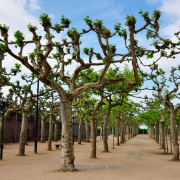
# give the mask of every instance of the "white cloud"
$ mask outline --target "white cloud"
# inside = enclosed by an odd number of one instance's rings
[[[29,0],[30,2],[28,6],[30,11],[33,11],[36,10],[34,11],[39,10],[42,8],[38,5],[38,1],[40,0]]]

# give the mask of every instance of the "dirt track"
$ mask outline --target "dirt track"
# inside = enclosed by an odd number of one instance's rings
[[[112,149],[112,136],[109,136],[108,142],[110,153],[103,153],[102,141],[97,138],[97,159],[93,159],[89,158],[90,154],[90,143],[83,143],[83,145],[78,145],[75,141],[75,164],[80,171],[74,172],[56,172],[60,164],[60,150],[56,150],[53,142],[53,151],[46,151],[47,144],[38,143],[38,153],[36,156],[33,152],[34,148],[32,141],[26,147],[26,155],[28,156],[22,157],[16,156],[18,151],[18,144],[16,143],[5,144],[3,161],[0,161],[0,180],[73,180],[112,180],[157,180],[180,180],[180,162],[174,162],[170,161],[172,154],[163,154],[163,150],[159,148],[159,145],[147,135],[138,135],[120,146],[115,146],[115,149]]]

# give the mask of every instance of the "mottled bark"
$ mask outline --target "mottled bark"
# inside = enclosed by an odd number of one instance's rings
[[[152,126],[148,125],[148,133],[151,138],[151,127]]]
[[[2,116],[0,114],[0,145],[1,143],[1,139],[2,135],[1,137],[2,133]]]
[[[89,121],[86,117],[85,124],[86,122],[86,142],[90,142],[89,137]]]
[[[161,121],[160,124],[160,138],[161,136],[160,140],[161,140],[160,144],[161,148],[165,148],[165,124],[164,126],[165,122],[163,121]]]
[[[82,130],[82,119],[83,121],[82,117],[80,117],[79,122],[79,126],[78,139],[78,144],[81,144]]]
[[[157,123],[156,126],[156,141],[159,145],[159,123]]]
[[[170,129],[171,137],[173,151],[173,155],[172,160],[174,161],[179,160],[179,148],[178,139],[176,131],[176,117],[174,112],[175,111],[171,109],[170,120],[170,125],[171,131]]]
[[[117,139],[117,144],[119,147],[120,143],[120,140],[119,135],[120,129],[119,122],[118,122],[115,130],[118,130],[116,131],[115,132]]]
[[[91,120],[91,132],[92,136],[91,143],[91,153],[90,158],[97,158],[96,155],[96,131],[95,124],[95,120],[93,117]]]
[[[40,141],[41,143],[45,143],[45,121],[43,119],[41,122],[41,137]]]
[[[133,138],[133,125],[131,124],[130,128],[131,126],[131,138]]]
[[[62,128],[62,141],[61,158],[61,165],[60,169],[61,169],[64,171],[69,171],[67,170],[73,171],[74,169],[74,160],[75,160],[73,144],[72,133],[72,117],[71,108],[72,102],[68,100],[66,101],[61,101],[60,104],[61,110]]]
[[[127,130],[128,136],[128,140],[130,140],[131,136],[130,131],[130,127],[131,126],[127,125]]]
[[[102,138],[102,126],[100,129],[100,141]]]
[[[96,133],[96,137],[97,139],[97,121],[95,119],[95,127]],[[96,141],[97,141],[98,140],[96,140]]]
[[[104,151],[102,152],[109,152],[108,147],[108,143],[107,139],[108,139],[107,131],[107,127],[108,119],[110,114],[111,108],[111,107],[109,104],[108,110],[104,117],[103,132],[103,143]]]
[[[154,124],[152,125],[150,125],[150,129],[151,133],[149,134],[151,134],[151,138],[155,139],[155,135]]]
[[[25,145],[28,145],[27,140],[28,137],[27,130],[26,128],[25,135]],[[28,124],[27,123],[27,125],[28,125]]]
[[[49,127],[49,134],[48,138],[47,151],[52,151],[52,145],[53,131],[53,123],[55,116],[52,114],[50,114]]]
[[[134,125],[132,126],[133,132],[133,137],[135,137],[135,126]]]
[[[22,117],[21,131],[20,133],[19,148],[19,156],[25,156],[25,148],[27,136],[26,130],[27,132],[27,127],[28,121],[27,112],[25,112],[27,111],[23,112]]]
[[[119,142],[124,143],[125,141],[125,122],[123,121],[120,122],[121,128],[121,141]]]
[[[178,136],[180,136],[180,123],[178,123]]]
[[[40,141],[41,143],[45,143],[45,123],[47,119],[49,116],[49,114],[44,115],[42,116],[41,125],[41,137]]]
[[[58,135],[59,125],[58,121],[57,123],[55,119],[54,124],[54,141],[57,142],[58,142]]]

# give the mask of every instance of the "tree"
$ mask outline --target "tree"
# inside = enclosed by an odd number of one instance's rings
[[[179,98],[179,91],[178,93],[179,88],[180,82],[179,83],[180,76],[177,71],[179,71],[180,70],[180,66],[177,68],[171,67],[171,73],[169,78],[169,82],[173,84],[171,85],[175,87],[174,88],[169,90],[168,88],[165,88],[167,81],[167,80],[165,77],[165,73],[160,67],[159,69],[157,65],[154,65],[150,68],[152,68],[152,72],[147,76],[154,82],[155,86],[153,88],[155,92],[154,93],[153,95],[157,98],[170,109],[170,120],[171,136],[173,147],[173,155],[172,160],[179,160],[179,147],[177,134],[176,127],[176,115],[179,109],[180,109],[180,105],[178,102],[175,106],[172,101],[172,100],[176,98],[180,99]],[[155,72],[154,74],[152,73]]]
[[[106,84],[115,83],[122,81],[126,81],[130,87],[140,85],[140,81],[137,70],[138,69],[137,58],[143,57],[145,50],[137,46],[137,42],[134,38],[134,34],[138,33],[145,29],[151,24],[158,33],[158,22],[160,15],[160,11],[154,11],[153,14],[152,21],[149,17],[148,13],[144,13],[143,17],[146,23],[142,28],[135,30],[136,18],[132,15],[126,17],[126,24],[129,28],[129,33],[130,43],[127,47],[127,33],[126,29],[120,30],[121,23],[114,25],[115,33],[111,34],[103,24],[101,20],[96,19],[94,23],[88,16],[84,19],[90,28],[80,33],[73,27],[66,32],[70,40],[68,43],[66,39],[62,39],[63,43],[57,42],[53,42],[52,40],[55,36],[51,33],[51,29],[55,30],[58,33],[69,26],[70,20],[62,15],[61,21],[61,25],[57,23],[52,27],[48,14],[44,14],[40,16],[40,22],[44,28],[46,41],[48,42],[43,46],[40,41],[42,37],[37,35],[36,30],[38,28],[28,23],[28,29],[33,35],[32,40],[26,41],[23,33],[18,30],[14,34],[16,40],[11,42],[8,39],[8,27],[5,25],[0,25],[1,34],[4,39],[1,39],[1,49],[3,53],[7,53],[19,61],[33,73],[36,75],[41,82],[55,90],[59,96],[61,107],[62,131],[62,140],[61,163],[61,169],[66,170],[74,170],[74,152],[72,142],[71,113],[71,107],[73,99],[77,97],[80,94],[91,88],[100,88]],[[104,78],[106,73],[111,64],[120,63],[125,61],[131,61],[135,79],[133,82],[127,77],[116,77],[109,79]],[[96,33],[98,41],[103,53],[103,57],[100,53],[95,52],[92,48],[84,48],[84,53],[88,55],[89,62],[85,62],[82,58],[80,51],[80,36],[89,32],[93,31]],[[81,82],[77,83],[76,82],[80,73],[86,69],[88,69],[92,66],[104,66],[100,76],[93,83],[90,78],[89,83],[81,84]],[[115,45],[109,44],[109,39],[117,34],[124,38],[126,47],[129,53],[121,54],[116,54],[116,50]],[[79,65],[71,76],[65,74],[65,66],[71,64],[74,59]],[[29,54],[29,57],[23,55],[23,51],[24,47],[31,43],[35,44],[35,50]],[[18,56],[10,49],[10,45],[14,45],[20,49]],[[53,68],[48,61],[48,57],[57,60],[57,64]],[[70,48],[73,48],[75,52],[72,53],[72,57],[65,62],[65,55],[70,54]],[[92,62],[92,56],[96,54],[96,58],[101,62]],[[50,56],[51,52],[55,46],[58,51]],[[68,85],[68,91],[63,88],[63,84]],[[114,60],[113,57],[120,57],[120,60]],[[62,49],[65,45],[67,53]],[[58,77],[58,82],[53,80]],[[105,44],[101,41],[105,38]],[[148,53],[152,51],[147,50]]]

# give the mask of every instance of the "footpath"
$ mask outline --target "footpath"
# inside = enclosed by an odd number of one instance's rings
[[[170,161],[172,154],[164,154],[163,151],[157,143],[147,135],[138,135],[117,147],[115,144],[115,149],[112,149],[113,145],[112,136],[109,136],[108,141],[109,149],[109,153],[103,153],[103,145],[98,136],[97,141],[97,159],[90,158],[91,143],[82,142],[83,145],[79,145],[75,142],[74,150],[75,152],[75,164],[79,171],[75,172],[56,172],[60,165],[61,150],[55,148],[55,142],[52,143],[53,151],[46,151],[47,143],[38,143],[38,154],[33,154],[34,146],[33,142],[29,142],[26,148],[26,156],[22,157],[17,156],[18,152],[18,143],[10,143],[5,144],[3,161],[0,161],[0,180],[73,180],[122,180],[180,180],[180,162],[176,162]]]

